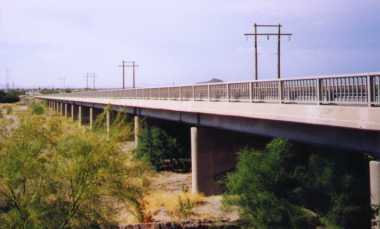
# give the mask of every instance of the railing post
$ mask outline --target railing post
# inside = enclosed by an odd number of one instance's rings
[[[278,97],[279,103],[282,103],[282,90],[283,92],[282,87],[282,80],[278,80]]]
[[[319,106],[322,102],[322,98],[321,83],[321,79],[318,78],[316,81],[316,95],[317,103]]]
[[[226,98],[228,103],[230,100],[229,86],[228,82],[227,84],[226,82]]]
[[[369,74],[367,77],[367,103],[370,108],[372,105],[372,97],[373,93],[372,92],[373,79]]]
[[[193,101],[196,101],[195,96],[195,88],[196,87],[192,86],[192,91]]]
[[[249,102],[252,102],[253,96],[252,97],[253,93],[252,88],[253,90],[252,82],[249,82]]]
[[[210,85],[209,84],[207,85],[208,89],[207,87],[208,93],[208,101],[211,101],[210,89]]]

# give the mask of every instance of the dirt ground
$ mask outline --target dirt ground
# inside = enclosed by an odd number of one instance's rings
[[[216,195],[214,196],[203,197],[201,203],[197,204],[193,209],[193,215],[187,220],[206,221],[216,221],[231,222],[236,221],[240,218],[236,209],[224,209],[222,202],[222,195]],[[152,190],[164,192],[173,194],[174,197],[176,193],[191,191],[191,173],[160,172],[152,180],[151,188]],[[153,216],[154,221],[166,222],[174,219],[163,209]]]

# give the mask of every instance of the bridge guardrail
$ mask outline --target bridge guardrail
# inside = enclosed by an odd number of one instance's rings
[[[342,105],[357,105],[380,106],[380,73],[368,73],[364,74],[360,74],[333,76],[303,78],[293,79],[269,80],[238,82],[189,85],[168,87],[146,88],[118,90],[92,91],[87,91],[74,93],[58,94],[51,96],[68,97],[99,97],[131,99],[181,100],[239,102],[285,103],[306,104],[318,104],[325,105],[329,104]]]

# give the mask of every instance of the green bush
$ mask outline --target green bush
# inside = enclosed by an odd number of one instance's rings
[[[143,188],[144,167],[139,166],[139,162],[132,162],[116,143],[79,127],[58,117],[46,118],[46,116],[30,116],[24,115],[21,119],[19,124],[13,132],[0,140],[0,228],[100,228],[99,224],[105,227],[116,223],[115,212],[119,212],[121,208],[129,208],[132,212],[138,210]]]
[[[177,167],[181,163],[182,151],[183,150],[177,143],[177,139],[169,135],[166,131],[160,128],[156,127],[147,127],[142,129],[141,134],[139,137],[139,142],[138,146],[136,150],[136,154],[138,158],[143,159],[151,163],[152,166],[157,170],[168,169],[172,169]]]
[[[42,104],[35,102],[36,103],[32,103],[31,106],[31,110],[32,114],[39,115],[41,115],[45,113],[45,109]]]
[[[259,228],[314,228],[321,221],[344,228],[369,228],[370,210],[368,193],[368,176],[367,172],[368,160],[365,156],[358,154],[352,154],[348,152],[344,155],[326,150],[314,152],[300,146],[294,146],[281,139],[275,139],[262,151],[246,149],[241,152],[236,171],[228,175],[226,183],[227,191],[225,198],[225,202],[230,205],[236,205],[240,207],[242,217],[248,227]]]

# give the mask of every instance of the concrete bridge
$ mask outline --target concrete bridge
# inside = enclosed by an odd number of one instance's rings
[[[135,135],[138,135],[138,120],[141,116],[187,123],[192,125],[191,130],[192,180],[192,191],[210,194],[218,192],[218,187],[215,182],[215,176],[233,167],[235,162],[235,152],[239,147],[238,139],[231,133],[224,130],[254,134],[272,137],[281,137],[292,140],[315,144],[326,145],[348,150],[353,150],[374,155],[380,158],[380,73],[362,73],[364,74],[340,75],[291,79],[254,81],[191,85],[167,87],[118,90],[86,91],[74,93],[41,96],[37,97],[47,101],[50,107],[83,123],[88,123],[91,127],[96,115],[109,105],[113,111],[122,111],[135,115]],[[371,180],[372,204],[380,205],[380,167],[378,162],[371,162]],[[112,114],[107,112],[107,125],[109,129]]]

